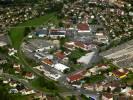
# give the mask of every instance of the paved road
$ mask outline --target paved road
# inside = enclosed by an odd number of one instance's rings
[[[10,78],[19,82],[25,85],[26,87],[30,88],[34,88],[32,87],[31,86],[31,84],[30,86],[28,80],[19,78],[17,76],[6,73],[3,73],[1,76],[4,78]]]
[[[27,87],[36,91],[41,91],[39,90],[38,90],[30,85],[28,81],[28,80],[17,77],[14,75],[9,74],[5,73],[4,72],[1,76],[1,77],[6,78],[10,78],[19,82],[23,84]],[[59,93],[60,95],[65,96],[75,95],[86,94],[92,96],[94,96],[96,93],[94,92],[89,92],[85,90],[79,89],[81,90],[76,90],[67,92]],[[49,94],[54,94],[52,93],[44,92],[44,94],[48,95]],[[43,92],[42,90],[41,92]],[[97,94],[98,94],[99,93],[97,93]]]

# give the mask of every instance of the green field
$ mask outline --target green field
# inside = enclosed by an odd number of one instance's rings
[[[58,22],[57,18],[56,13],[49,13],[51,14],[46,14],[48,15],[38,17],[31,20],[29,20],[23,23],[19,24],[16,26],[11,28],[9,32],[9,36],[10,36],[12,42],[12,46],[17,49],[18,49],[21,44],[22,41],[24,37],[24,33],[23,35],[25,27],[29,27],[34,26],[35,27],[39,26],[43,24],[47,24],[49,21],[57,25],[58,23]]]

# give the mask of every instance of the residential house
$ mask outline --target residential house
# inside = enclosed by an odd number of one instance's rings
[[[133,90],[128,91],[127,94],[126,92],[127,96],[132,96],[133,98]]]
[[[109,93],[103,93],[102,96],[102,100],[113,100],[113,94]]]
[[[85,84],[84,83],[83,88],[87,90],[94,91],[95,85],[93,84],[87,83],[89,84]]]
[[[9,92],[9,93],[14,94],[20,92],[18,90],[13,88],[14,89],[10,89]]]
[[[76,73],[67,77],[67,81],[70,83],[72,83],[76,81],[78,81],[84,78],[84,73],[85,75],[86,71],[80,71]]]
[[[125,94],[132,90],[131,87],[123,87],[125,88],[121,88],[121,93],[125,93]]]
[[[95,90],[99,92],[102,92],[104,88],[102,83],[98,83],[100,84],[95,84]]]
[[[71,53],[69,52],[56,51],[58,52],[54,53],[55,57],[58,59],[58,63],[59,62],[62,63],[60,62],[67,63],[68,63],[68,57],[67,56]]]
[[[56,57],[61,60],[65,58],[65,54],[63,52],[59,51],[58,50],[55,54]]]
[[[72,83],[72,86],[75,88],[81,88],[82,87],[82,83],[80,81],[76,81]]]
[[[25,88],[24,84],[20,83],[18,83],[16,87],[17,90],[20,91],[24,89],[25,89]]]
[[[41,62],[47,65],[52,66],[53,64],[52,60],[51,60],[47,58],[45,59]]]
[[[90,33],[89,25],[86,23],[80,23],[77,25],[78,33]]]
[[[17,50],[16,50],[13,48],[8,50],[10,51],[8,52],[9,56],[12,56],[17,53]]]
[[[91,68],[87,71],[90,72],[91,75],[97,75],[98,73],[98,68],[95,67]]]
[[[114,70],[112,73],[116,78],[121,79],[126,77],[129,72],[127,69],[122,68],[120,69]]]
[[[30,79],[30,80],[35,78],[34,74],[30,72],[28,72],[25,74],[25,78]]]
[[[104,64],[100,64],[96,66],[98,69],[99,70],[105,70],[109,68],[111,66]]]
[[[75,41],[74,43],[76,48],[78,48],[82,49],[86,51],[93,50],[91,49],[95,48],[97,47],[91,44],[88,45],[80,41]]]
[[[13,67],[14,69],[16,74],[21,72],[21,68],[19,64],[14,64]]]
[[[115,90],[115,89],[120,87],[120,83],[115,81],[109,83],[107,83],[102,86],[104,86],[104,90],[107,90],[109,87],[111,90],[111,91]]]
[[[42,92],[38,92],[34,94],[34,99],[45,100],[46,100],[46,94],[45,96]]]
[[[23,95],[35,94],[34,93],[36,92],[34,90],[30,89],[24,89],[19,92]]]
[[[75,47],[74,42],[66,42],[64,45],[65,48],[71,51],[75,50]]]
[[[3,64],[7,63],[7,60],[0,59],[0,64]]]
[[[34,67],[36,69],[40,71],[44,71],[44,67],[45,66],[42,65]]]
[[[3,82],[4,84],[8,84],[9,83],[11,79],[4,79]]]
[[[13,80],[11,80],[9,84],[11,87],[16,87],[17,86],[17,82]]]

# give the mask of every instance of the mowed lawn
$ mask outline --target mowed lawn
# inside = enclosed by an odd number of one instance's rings
[[[56,24],[58,24],[58,20],[56,14],[57,13],[49,13],[51,14],[46,14],[48,15],[38,17],[31,20],[29,20],[23,23],[17,25],[17,26],[10,28],[10,33],[9,31],[10,34],[9,35],[11,39],[12,43],[12,46],[17,49],[18,49],[21,44],[22,41],[24,37],[24,33],[23,35],[25,27],[29,27],[33,26],[36,27],[42,25],[42,24],[46,24],[50,21]]]

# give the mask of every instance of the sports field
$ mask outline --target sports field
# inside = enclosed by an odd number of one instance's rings
[[[22,41],[24,37],[24,33],[23,35],[25,27],[29,27],[34,26],[35,27],[39,26],[43,24],[46,24],[50,21],[54,23],[54,24],[58,24],[58,22],[57,18],[56,13],[51,13],[46,15],[38,17],[37,17],[31,20],[29,20],[23,23],[16,25],[18,26],[12,27],[10,29],[9,35],[10,37],[12,42],[12,46],[17,49],[18,49],[21,44]]]

